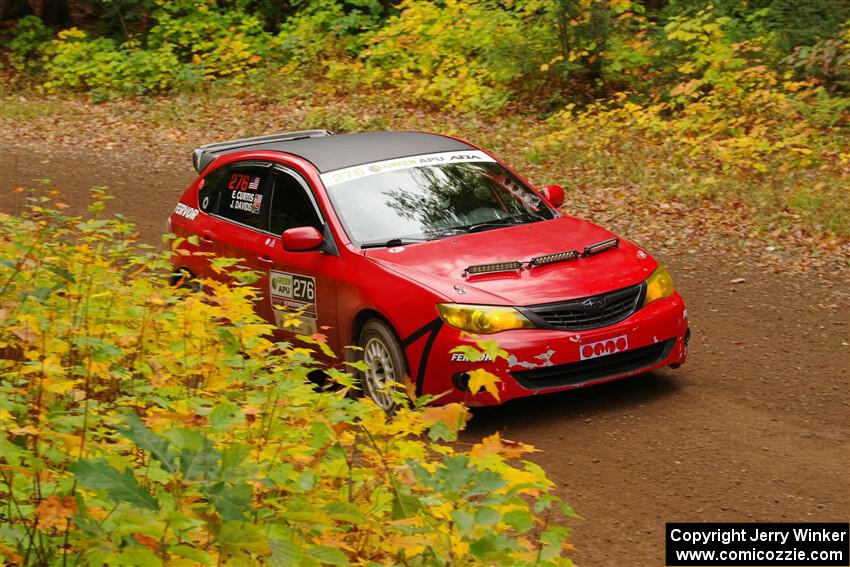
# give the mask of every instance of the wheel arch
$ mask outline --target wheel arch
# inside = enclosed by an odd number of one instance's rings
[[[351,343],[355,344],[359,342],[362,329],[369,320],[376,319],[387,325],[397,341],[406,367],[404,371],[409,373],[410,364],[401,338],[392,322],[382,313],[372,308],[363,308],[355,316],[352,323]],[[350,349],[346,349],[346,361],[357,354]]]

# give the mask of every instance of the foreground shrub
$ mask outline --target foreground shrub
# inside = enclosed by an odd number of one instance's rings
[[[172,289],[161,278],[168,266],[164,256],[146,252],[132,243],[133,227],[118,219],[68,217],[41,204],[16,217],[4,216],[0,262],[0,506],[4,520],[0,533],[0,557],[6,564],[187,565],[248,564],[564,565],[567,530],[549,519],[572,513],[553,494],[553,485],[538,466],[518,458],[533,448],[492,436],[466,451],[448,444],[469,416],[463,405],[402,409],[390,420],[372,403],[345,395],[355,387],[351,376],[338,370],[327,370],[338,389],[321,393],[305,378],[317,365],[308,348],[269,341],[270,326],[252,312],[252,274],[231,270],[235,262],[215,259],[216,270],[230,269],[231,285],[206,280],[207,294]],[[303,338],[325,348],[320,336]]]

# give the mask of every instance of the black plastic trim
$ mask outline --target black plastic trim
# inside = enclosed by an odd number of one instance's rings
[[[634,373],[663,361],[673,349],[676,339],[672,338],[665,341],[619,353],[577,362],[527,370],[513,371],[509,372],[523,387],[533,390],[541,390],[571,385],[578,386],[594,381],[615,376]]]
[[[537,328],[544,329],[566,331],[581,331],[595,329],[616,324],[627,319],[642,308],[646,295],[646,282],[644,282],[609,292],[580,298],[549,303],[517,307]],[[548,312],[554,312],[567,309],[571,306],[576,306],[588,299],[598,297],[604,297],[621,294],[635,290],[636,286],[640,288],[631,308],[625,312],[620,317],[601,321],[601,324],[595,322],[587,324],[563,325],[548,323],[541,314]]]
[[[422,337],[428,334],[428,336],[420,359],[416,377],[416,396],[421,395],[424,384],[424,378],[431,349],[436,338],[443,326],[443,322],[440,318],[436,318],[412,333],[406,338],[402,340],[402,348],[406,349]]]

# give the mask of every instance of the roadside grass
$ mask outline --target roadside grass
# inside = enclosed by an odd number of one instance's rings
[[[46,117],[54,116],[65,113],[69,111],[75,111],[79,114],[79,109],[76,109],[66,101],[62,101],[52,98],[34,99],[23,96],[5,95],[2,99],[2,106],[0,106],[0,116],[4,120],[31,120]]]

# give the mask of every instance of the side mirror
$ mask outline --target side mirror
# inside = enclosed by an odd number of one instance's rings
[[[540,191],[549,204],[556,208],[560,207],[564,201],[564,190],[562,186],[558,185],[550,185],[542,188]]]
[[[289,229],[283,232],[282,236],[283,248],[287,251],[295,252],[312,250],[318,247],[323,243],[324,239],[321,233],[315,228],[311,226],[305,226],[303,227],[297,227]]]

